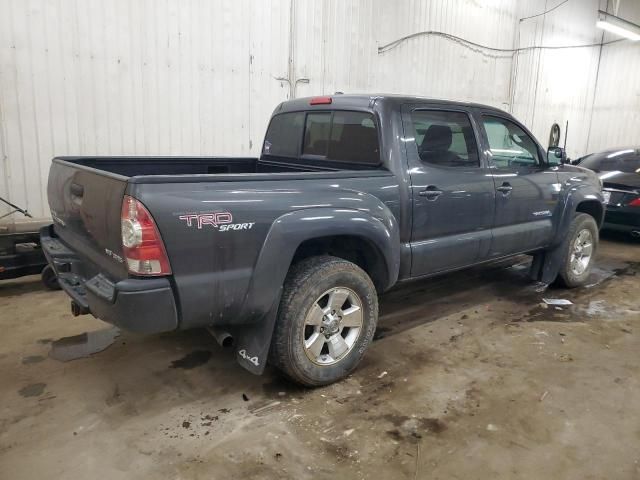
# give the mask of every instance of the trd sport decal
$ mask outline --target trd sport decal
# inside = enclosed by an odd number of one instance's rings
[[[190,213],[179,215],[179,219],[186,222],[187,227],[194,227],[200,230],[208,226],[213,228],[217,228],[220,232],[235,230],[250,230],[256,222],[244,223],[233,223],[233,218],[231,213],[227,212],[213,212],[211,213]]]
[[[203,213],[197,214],[195,213],[180,215],[179,219],[186,221],[188,227],[196,226],[198,229],[202,229],[204,225],[209,225],[216,228],[221,224],[231,224],[233,221],[231,213],[225,212],[219,213]]]

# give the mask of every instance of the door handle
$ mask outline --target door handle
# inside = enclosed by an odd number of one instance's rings
[[[426,188],[426,189],[419,192],[419,195],[427,198],[427,200],[431,201],[435,201],[443,192],[437,189],[437,187],[431,185],[427,187]]]
[[[513,189],[513,188],[509,183],[505,182],[501,185],[502,186],[496,188],[497,191],[499,191],[505,195],[509,194]]]

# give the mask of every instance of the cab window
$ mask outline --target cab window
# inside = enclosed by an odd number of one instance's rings
[[[498,168],[525,167],[539,167],[542,163],[536,143],[523,129],[513,122],[503,118],[490,116],[483,116],[483,123],[490,149],[493,164]]]
[[[450,167],[480,167],[477,145],[468,114],[462,112],[426,110],[414,110],[411,115],[412,122],[414,129],[414,136],[419,156],[423,162],[437,166]]]

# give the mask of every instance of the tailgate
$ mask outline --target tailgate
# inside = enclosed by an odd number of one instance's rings
[[[89,261],[87,274],[102,272],[108,274],[115,279],[122,279],[128,276],[121,249],[121,230],[120,221],[122,201],[127,185],[127,177],[77,164],[70,161],[54,159],[50,170],[48,184],[48,199],[56,235],[80,256]]]

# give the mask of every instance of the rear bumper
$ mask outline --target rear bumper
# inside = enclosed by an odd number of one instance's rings
[[[173,291],[168,278],[128,279],[114,282],[101,273],[89,278],[82,277],[78,272],[87,271],[82,266],[83,260],[54,235],[52,226],[42,227],[40,233],[42,249],[49,263],[56,273],[60,286],[71,298],[76,307],[76,311],[81,314],[90,313],[100,319],[130,331],[144,333],[154,333],[173,330],[178,327],[178,315]]]

